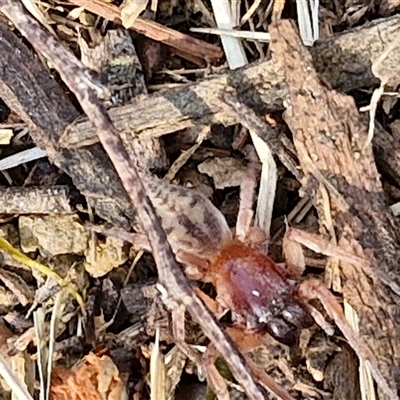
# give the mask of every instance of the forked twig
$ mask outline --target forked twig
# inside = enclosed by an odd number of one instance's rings
[[[129,158],[117,131],[98,97],[104,91],[101,84],[96,83],[89,71],[65,49],[63,45],[42,28],[38,22],[28,14],[19,1],[11,0],[0,0],[0,9],[39,52],[47,58],[58,72],[65,83],[75,95],[83,109],[95,128],[99,139],[118,173],[128,196],[136,209],[144,231],[147,234],[158,270],[160,283],[164,286],[170,306],[177,303],[185,306],[189,312],[200,324],[204,332],[210,339],[229,365],[234,376],[243,387],[250,399],[261,400],[266,398],[261,389],[250,372],[244,358],[228,336],[224,333],[208,310],[195,294],[191,286],[180,269],[175,259],[165,233],[137,173],[134,162]]]

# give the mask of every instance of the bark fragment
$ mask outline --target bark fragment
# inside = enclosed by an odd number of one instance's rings
[[[271,48],[275,65],[284,72],[289,96],[284,118],[293,134],[294,142],[304,175],[302,182],[304,191],[315,198],[315,204],[319,213],[321,230],[324,231],[327,217],[324,210],[330,210],[338,241],[343,248],[370,258],[372,275],[349,264],[340,263],[344,277],[344,297],[356,310],[360,319],[360,333],[377,357],[382,372],[395,387],[400,387],[400,349],[398,345],[400,338],[400,315],[399,306],[400,268],[398,261],[400,250],[396,236],[396,222],[388,210],[379,175],[376,168],[371,146],[363,149],[367,136],[367,126],[359,114],[353,99],[322,84],[312,63],[311,56],[303,46],[292,23],[286,20],[271,26]],[[322,192],[325,187],[329,194],[329,205],[324,204]]]

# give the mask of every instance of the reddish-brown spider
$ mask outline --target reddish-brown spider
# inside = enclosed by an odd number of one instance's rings
[[[375,358],[362,339],[354,332],[345,319],[341,306],[325,285],[317,279],[308,279],[298,282],[305,268],[305,264],[299,241],[316,251],[362,266],[368,263],[365,259],[352,255],[326,243],[318,236],[294,229],[289,229],[284,237],[283,245],[286,261],[285,267],[278,265],[264,253],[266,235],[259,229],[252,226],[253,215],[252,204],[256,180],[253,168],[249,168],[249,172],[241,187],[241,197],[235,235],[233,235],[222,213],[204,196],[189,189],[150,178],[143,177],[148,194],[160,218],[171,245],[178,260],[187,266],[186,271],[190,278],[203,280],[212,283],[216,290],[218,304],[224,308],[231,310],[241,331],[246,331],[256,336],[251,345],[261,344],[257,337],[262,332],[267,332],[279,341],[287,344],[292,342],[298,330],[311,326],[314,320],[326,331],[332,335],[330,327],[319,312],[307,303],[311,299],[318,299],[328,314],[335,322],[356,353],[369,367],[379,386],[392,398],[397,398],[380,372]],[[222,379],[218,377],[213,369],[213,357],[208,357],[209,378],[220,398],[229,398]],[[121,235],[121,232],[101,229],[100,232],[119,236],[146,249],[151,249],[144,235],[133,234]],[[251,363],[253,370],[268,387],[281,397],[287,399],[291,398]],[[197,292],[215,312],[216,308],[204,294]],[[249,350],[249,346],[243,345],[244,341],[238,346],[243,350]],[[231,329],[230,334],[235,339],[236,331]]]

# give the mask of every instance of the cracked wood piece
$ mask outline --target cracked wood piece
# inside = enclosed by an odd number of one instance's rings
[[[109,89],[111,93],[110,98],[105,101],[105,106],[108,108],[129,103],[135,96],[142,94],[147,94],[147,90],[141,64],[136,52],[135,47],[127,30],[119,28],[107,30],[105,35],[93,29],[86,31],[90,37],[89,44],[81,34],[78,35],[78,42],[81,52],[81,60],[84,65],[100,74],[104,74],[107,80],[105,84]]]
[[[161,91],[146,97],[140,97],[130,105],[109,110],[110,116],[119,131],[125,131],[128,136],[133,132],[156,137],[194,126],[216,124],[231,125],[235,123],[235,118],[224,113],[218,100],[227,86],[231,86],[236,89],[242,102],[260,114],[283,110],[283,101],[288,97],[282,73],[270,60],[259,63],[255,63],[241,69],[206,79],[194,84],[184,85],[180,88]],[[373,86],[380,82],[371,72],[371,65],[384,51],[387,45],[397,37],[400,26],[400,15],[388,19],[375,21],[366,25],[320,41],[310,50],[318,73],[334,87],[346,91]],[[66,147],[79,146],[98,141],[92,126],[87,119],[83,119],[69,126],[62,138],[62,145]],[[392,52],[385,61],[400,71],[400,52]],[[157,109],[157,114],[151,113],[152,109]]]
[[[188,311],[200,324],[206,336],[208,336],[219,352],[226,360],[234,376],[243,387],[250,399],[259,400],[267,399],[265,395],[250,371],[244,358],[227,334],[223,332],[214,318],[209,311],[195,294],[192,287],[176,262],[167,238],[153,207],[146,193],[142,182],[137,173],[134,162],[130,159],[119,136],[98,96],[103,90],[102,86],[93,81],[91,74],[50,34],[42,28],[38,22],[25,11],[20,2],[13,0],[0,0],[0,9],[39,52],[49,59],[64,81],[76,96],[83,109],[96,128],[99,139],[115,167],[130,200],[137,210],[142,227],[148,237],[159,274],[159,279],[166,296],[165,301],[173,309],[180,306],[185,306]]]
[[[127,104],[135,97],[141,94],[148,94],[141,65],[131,38],[127,30],[121,28],[108,30],[105,36],[96,31],[88,30],[90,42],[86,41],[82,35],[78,35],[78,41],[81,51],[81,61],[86,67],[95,71],[101,76],[106,75],[106,85],[110,92],[110,97],[104,100],[104,105],[108,108],[112,106]],[[159,171],[167,166],[167,158],[159,138],[147,138],[133,134],[128,138],[122,133],[121,138],[132,159],[137,161],[138,168],[146,173]],[[89,204],[101,215],[106,216],[111,202],[103,197],[99,198],[88,197]]]
[[[18,187],[2,188],[0,191],[0,214],[69,214],[73,213],[69,201],[69,190],[68,186],[53,186],[48,188],[44,187]]]
[[[123,29],[113,29],[107,31],[105,36],[95,31],[88,31],[91,37],[91,43],[87,43],[85,39],[80,35],[77,39],[81,49],[81,59],[83,64],[87,67],[94,70],[100,74],[106,75],[107,79],[107,86],[111,94],[110,99],[105,101],[106,107],[128,104],[137,96],[143,94],[147,94],[147,90],[141,64],[134,45],[128,31]],[[137,164],[139,169],[147,173],[151,170],[161,170],[167,167],[167,158],[159,138],[150,137],[146,138],[136,134],[131,135],[128,137],[121,131],[121,137],[132,159],[137,160]]]
[[[147,94],[147,90],[141,64],[128,31],[123,28],[108,30],[105,36],[100,34],[96,31],[88,30],[91,39],[89,44],[81,35],[77,36],[81,51],[81,59],[84,65],[101,75],[105,75],[107,79],[107,87],[110,91],[110,98],[105,100],[105,107],[128,104],[137,96],[141,94]],[[121,131],[121,138],[132,159],[136,162],[139,170],[146,174],[162,170],[167,167],[168,161],[160,138],[146,137],[135,134],[128,137]],[[90,203],[96,211],[103,210],[103,215],[112,213],[113,205],[108,199],[91,197]]]
[[[395,230],[396,222],[387,207],[379,176],[375,164],[371,146],[363,150],[368,128],[359,114],[353,99],[322,84],[313,66],[311,56],[303,46],[293,23],[285,20],[270,26],[271,38],[271,49],[276,66],[284,72],[289,94],[289,98],[284,118],[292,132],[299,160],[305,176],[302,182],[304,189],[311,195],[315,193],[322,231],[325,220],[322,201],[321,185],[326,187],[330,195],[330,208],[339,243],[343,248],[370,259],[372,273],[380,279],[365,275],[364,271],[349,264],[340,263],[344,280],[344,297],[355,308],[360,319],[360,333],[378,359],[380,369],[386,378],[395,387],[400,387],[400,316],[398,304],[400,273],[398,260],[400,253]]]

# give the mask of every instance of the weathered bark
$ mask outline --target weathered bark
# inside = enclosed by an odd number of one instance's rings
[[[149,96],[142,96],[130,105],[110,110],[110,116],[117,128],[127,135],[137,133],[148,136],[161,136],[181,129],[199,125],[221,124],[230,125],[235,123],[235,119],[224,113],[218,101],[227,85],[234,87],[247,105],[260,113],[270,112],[283,110],[283,100],[288,96],[282,73],[271,60],[249,65],[245,68],[200,81],[180,88],[161,91]],[[379,83],[378,79],[372,74],[371,65],[386,50],[386,45],[396,39],[400,26],[400,17],[396,16],[391,18],[374,22],[317,43],[311,50],[315,67],[321,78],[327,81],[335,88],[345,91],[368,87]],[[70,125],[61,141],[65,147],[80,146],[97,141],[95,133],[87,118]],[[394,70],[400,68],[400,52],[391,52],[384,63],[392,65]]]
[[[350,251],[370,258],[372,275],[349,264],[341,263],[341,268],[344,278],[344,297],[355,308],[360,319],[360,332],[377,358],[382,372],[395,389],[400,387],[400,310],[399,306],[400,270],[398,259],[400,251],[396,236],[396,222],[387,207],[379,175],[377,171],[371,145],[364,149],[367,136],[367,125],[359,113],[353,99],[322,84],[313,66],[311,56],[303,46],[292,24],[287,20],[271,27],[273,62],[284,74],[288,92],[287,109],[284,114],[284,118],[293,134],[294,142],[304,175],[302,182],[304,190],[311,196],[315,196],[315,204],[319,212],[321,231],[332,223],[339,245]]]

